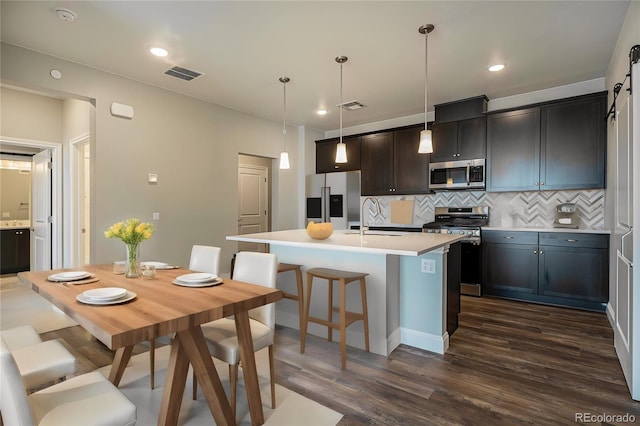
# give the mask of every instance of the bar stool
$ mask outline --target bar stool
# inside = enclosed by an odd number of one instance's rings
[[[296,301],[298,304],[300,331],[302,333],[304,322],[304,312],[303,289],[303,283],[302,278],[301,265],[295,264],[283,263],[279,263],[277,273],[279,274],[291,271],[295,271],[296,276],[297,290],[297,294],[288,293],[283,291],[283,296],[284,298]],[[301,345],[300,352],[303,353],[304,351],[302,340],[301,341]]]
[[[307,289],[305,309],[305,321],[301,333],[301,353],[305,353],[304,352],[308,322],[314,322],[328,327],[328,341],[332,341],[332,329],[340,329],[341,359],[341,368],[346,369],[346,328],[356,321],[362,320],[364,325],[365,348],[368,353],[369,349],[369,336],[365,278],[368,274],[366,273],[354,272],[323,268],[312,268],[307,271]],[[309,316],[310,303],[312,291],[313,278],[328,279],[328,320],[315,317]],[[362,303],[362,313],[351,312],[346,310],[346,287],[349,283],[359,281]],[[340,294],[339,299],[339,307],[333,307],[333,281],[338,281]],[[339,312],[339,322],[333,322],[333,312]]]

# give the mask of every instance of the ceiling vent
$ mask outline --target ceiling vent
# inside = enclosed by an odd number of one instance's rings
[[[187,81],[190,81],[202,75],[202,73],[177,66],[175,66],[165,72],[165,74]]]
[[[365,105],[364,105],[359,102],[354,100],[354,101],[345,102],[337,106],[341,106],[344,110],[349,111],[354,111],[365,107]]]

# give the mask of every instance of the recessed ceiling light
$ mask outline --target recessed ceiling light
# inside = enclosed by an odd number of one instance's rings
[[[168,51],[162,48],[156,47],[152,47],[150,50],[151,53],[156,56],[160,57],[164,57],[168,55]]]
[[[490,66],[488,69],[489,71],[494,72],[500,71],[504,69],[505,67],[505,65],[503,64],[497,64]]]
[[[58,17],[62,20],[66,22],[72,22],[77,18],[77,14],[73,10],[65,8],[56,8],[55,11]]]
[[[327,110],[325,109],[319,109],[315,112],[319,115],[325,115],[327,114]]]

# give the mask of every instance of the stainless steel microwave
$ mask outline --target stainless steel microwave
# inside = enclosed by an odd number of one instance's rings
[[[434,163],[429,163],[429,188],[435,190],[452,189],[456,190],[467,189],[473,189],[480,190],[485,189],[485,159],[474,159],[472,160],[464,160]]]

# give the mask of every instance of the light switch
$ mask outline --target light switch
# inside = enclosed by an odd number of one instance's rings
[[[156,174],[150,174],[152,173],[148,174],[148,183],[157,183],[158,181],[158,175]]]
[[[154,212],[152,215],[152,219],[155,220],[159,220],[160,218],[160,213],[158,212]]]

